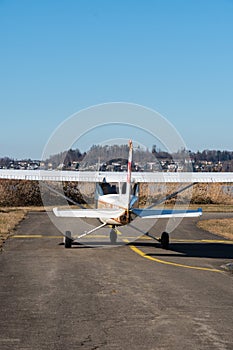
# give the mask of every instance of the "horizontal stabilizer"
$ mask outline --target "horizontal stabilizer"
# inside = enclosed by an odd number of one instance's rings
[[[124,214],[126,210],[118,209],[75,209],[59,210],[58,208],[54,208],[53,210],[54,214],[58,217],[66,217],[73,218],[71,217],[80,218],[102,218],[107,219],[116,218]]]
[[[167,210],[143,209],[139,209],[135,208],[132,210],[134,214],[142,218],[147,219],[161,218],[165,218],[192,217],[197,217],[202,215],[202,209],[200,208],[197,210]]]

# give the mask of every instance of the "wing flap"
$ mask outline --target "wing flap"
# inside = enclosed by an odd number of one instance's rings
[[[184,217],[182,218],[189,217],[198,217],[202,215],[202,209],[200,208],[196,210],[167,210],[143,209],[135,209],[137,208],[133,209],[133,213],[143,219],[168,218],[173,218]]]
[[[107,219],[116,218],[124,214],[125,212],[124,210],[120,209],[81,209],[59,210],[58,208],[54,208],[53,210],[54,214],[58,217],[66,217],[73,218],[71,217],[80,218],[102,218]]]

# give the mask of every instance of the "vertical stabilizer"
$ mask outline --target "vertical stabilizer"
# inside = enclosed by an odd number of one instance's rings
[[[130,140],[129,143],[129,151],[128,162],[127,177],[126,190],[127,206],[127,210],[129,210],[131,195],[131,179],[132,165],[132,161],[133,147],[132,140]]]

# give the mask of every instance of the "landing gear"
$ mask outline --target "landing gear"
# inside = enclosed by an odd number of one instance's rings
[[[73,241],[71,237],[71,233],[70,231],[66,231],[65,234],[65,248],[71,248],[72,244]]]
[[[162,248],[164,249],[168,249],[169,247],[169,234],[167,232],[163,232],[160,239],[157,238],[147,232],[145,235],[159,242],[160,242]]]
[[[168,249],[169,247],[169,234],[167,232],[163,232],[160,239],[160,242],[163,249]]]
[[[111,244],[116,244],[117,238],[117,234],[115,230],[115,226],[114,228],[113,226],[110,232],[110,240]]]

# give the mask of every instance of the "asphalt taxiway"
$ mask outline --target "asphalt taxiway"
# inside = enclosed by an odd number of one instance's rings
[[[12,238],[5,243],[3,251],[0,255],[0,350],[87,349],[148,349],[209,349],[224,350],[233,348],[233,274],[224,270],[222,266],[233,261],[233,243],[197,228],[195,219],[184,219],[172,234],[169,250],[162,250],[159,243],[146,236],[134,241],[134,228],[119,229],[119,245],[112,247],[105,239],[106,231],[97,232],[95,238],[87,237],[91,245],[75,245],[70,249],[63,248],[61,232],[52,224],[46,213],[31,213],[20,225]],[[159,224],[150,229],[150,234],[159,236],[165,225],[162,219]],[[215,217],[223,214],[205,214],[203,218]]]

